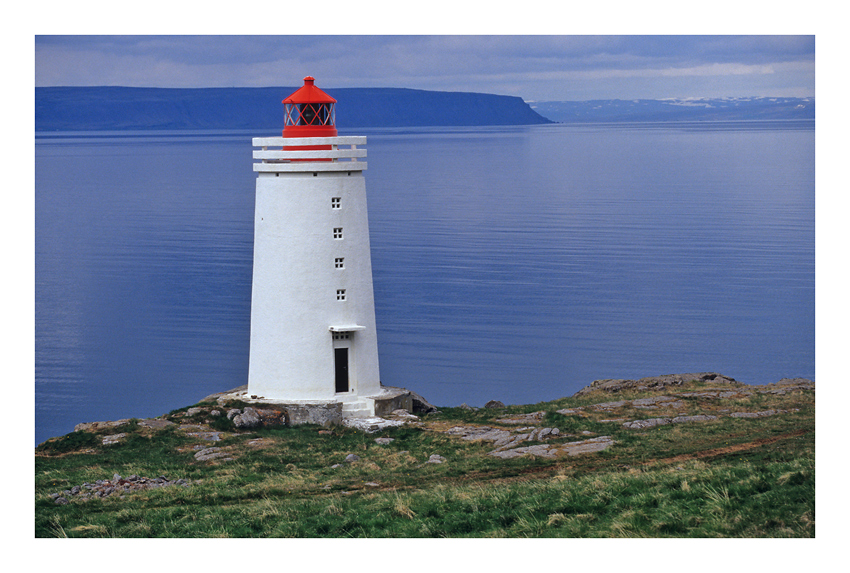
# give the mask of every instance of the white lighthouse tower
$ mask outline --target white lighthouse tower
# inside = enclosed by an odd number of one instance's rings
[[[266,400],[289,402],[342,402],[345,416],[374,416],[374,397],[381,395],[364,170],[366,165],[365,136],[338,137],[335,125],[335,100],[314,85],[314,78],[307,76],[302,87],[284,100],[284,137],[253,138],[255,169],[257,173],[248,393]]]

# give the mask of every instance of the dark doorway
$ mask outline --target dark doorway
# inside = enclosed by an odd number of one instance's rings
[[[337,393],[342,392],[349,392],[348,357],[348,348],[335,348],[335,390]]]

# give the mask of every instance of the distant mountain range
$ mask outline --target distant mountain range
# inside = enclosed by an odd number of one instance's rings
[[[336,112],[337,125],[340,129],[378,127],[525,125],[559,122],[570,123],[676,121],[764,120],[796,119],[813,120],[815,116],[815,98],[761,98],[567,101],[525,102],[518,97],[479,93],[430,91],[396,88],[342,88],[324,90],[338,100]],[[295,87],[253,88],[207,88],[35,87],[35,128],[37,132],[181,129],[185,130],[234,129],[277,131],[283,127],[282,99],[295,91]]]
[[[531,102],[530,106],[539,114],[553,121],[568,123],[679,121],[783,120],[815,120],[815,99],[810,98],[752,97],[748,98],[710,98],[688,99],[563,101]]]

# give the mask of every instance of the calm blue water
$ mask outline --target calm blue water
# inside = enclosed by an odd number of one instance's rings
[[[717,371],[747,383],[762,384],[797,375],[814,379],[814,127],[808,123],[728,123],[704,125],[552,126],[458,129],[357,130],[369,136],[367,181],[382,380],[384,384],[410,387],[438,405],[535,402],[566,396],[599,378],[633,378],[673,372]],[[158,415],[246,382],[249,338],[254,182],[250,138],[262,133],[160,133],[61,134],[36,138],[36,442],[71,431],[77,422]]]

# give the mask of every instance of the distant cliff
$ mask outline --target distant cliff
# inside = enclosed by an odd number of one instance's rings
[[[815,98],[769,97],[742,97],[738,98],[704,98],[649,100],[544,101],[531,103],[531,108],[547,118],[558,122],[571,123],[596,123],[690,121],[716,121],[815,120]]]
[[[35,131],[135,130],[182,129],[191,130],[214,129],[243,129],[278,130],[282,128],[283,112],[282,99],[295,91],[295,87],[253,88],[202,88],[198,89],[106,87],[35,87]],[[394,88],[342,88],[324,90],[337,100],[336,119],[338,128],[371,127],[524,125],[552,123],[534,111],[521,98],[480,93],[440,92]]]

